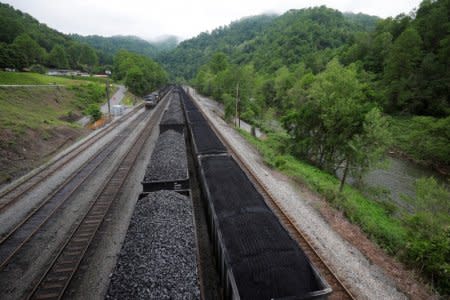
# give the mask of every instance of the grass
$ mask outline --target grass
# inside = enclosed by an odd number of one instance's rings
[[[67,114],[75,108],[72,102],[74,95],[65,89],[61,88],[57,89],[53,87],[45,87],[33,89],[25,88],[15,88],[13,89],[0,87],[0,105],[2,109],[0,111],[0,127],[2,130],[9,129],[17,134],[21,134],[27,129],[36,129],[67,124],[67,122],[62,121],[60,117]]]
[[[87,77],[73,77],[51,76],[36,73],[26,72],[4,72],[0,71],[0,85],[47,85],[52,84],[67,85],[82,84],[87,82],[105,83],[105,78]]]
[[[444,295],[448,295],[450,291],[450,227],[440,226],[436,229],[428,226],[430,218],[422,218],[420,214],[408,216],[401,218],[394,216],[392,208],[366,197],[358,190],[348,185],[345,186],[343,192],[339,193],[339,180],[333,176],[288,154],[284,154],[282,149],[286,146],[286,137],[269,133],[267,139],[261,141],[244,131],[239,130],[240,134],[246,138],[262,155],[265,162],[270,166],[277,169],[321,195],[337,209],[341,210],[350,221],[358,225],[368,236],[388,253],[397,257],[407,265],[415,268]]]
[[[132,106],[136,104],[139,100],[140,98],[137,97],[132,94],[128,91],[127,91],[122,101],[122,104],[128,106]]]

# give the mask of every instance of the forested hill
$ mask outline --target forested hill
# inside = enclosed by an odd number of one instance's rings
[[[67,44],[70,40],[67,36],[55,30],[50,28],[46,25],[41,23],[28,14],[15,9],[9,5],[0,3],[0,42],[8,44],[12,43],[16,37],[23,33],[27,34],[41,46],[49,52],[55,44]]]
[[[160,57],[160,61],[164,64],[174,77],[183,77],[188,79],[194,77],[200,66],[206,63],[211,58],[213,53],[220,51],[226,54],[232,62],[243,64],[252,62],[257,70],[262,69],[269,71],[273,71],[286,64],[297,63],[302,60],[312,60],[319,59],[316,52],[324,50],[328,51],[327,58],[333,54],[329,51],[352,41],[357,32],[363,32],[374,28],[378,18],[361,14],[343,14],[338,11],[324,7],[298,10],[291,10],[280,16],[270,15],[264,15],[246,18],[232,23],[228,26],[222,27],[214,30],[210,33],[203,33],[192,39],[180,43],[176,49]]]
[[[190,78],[194,77],[200,66],[206,63],[211,57],[214,52],[221,51],[230,54],[235,53],[237,49],[243,49],[247,43],[252,41],[259,35],[269,27],[276,18],[274,15],[262,15],[260,16],[248,17],[232,23],[230,25],[218,28],[209,33],[200,33],[197,37],[181,42],[174,50],[164,53],[159,56],[159,61],[162,62],[174,78],[177,77]]]
[[[96,49],[102,53],[102,57],[100,57],[101,62],[112,64],[112,57],[121,49],[144,55],[148,57],[154,58],[161,52],[171,50],[177,46],[177,38],[172,36],[163,39],[157,42],[150,42],[135,36],[119,36],[105,37],[96,35],[84,36],[73,34],[70,37],[80,42],[85,43]]]
[[[50,28],[29,15],[18,10],[7,4],[0,3],[0,68],[10,68],[20,70],[28,68],[38,72],[43,72],[43,67],[70,68],[88,71],[92,71],[98,62],[98,56],[95,50],[88,45],[74,41],[70,37]]]

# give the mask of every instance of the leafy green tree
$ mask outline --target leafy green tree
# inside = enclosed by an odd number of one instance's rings
[[[67,50],[68,55],[70,64],[72,68],[81,68],[87,71],[91,72],[98,62],[98,58],[96,53],[94,49],[87,45],[77,43],[73,43]]]
[[[16,37],[11,47],[16,51],[22,54],[26,59],[25,63],[27,67],[32,64],[43,63],[46,53],[45,49],[39,46],[39,44],[35,41],[27,34],[24,33]]]
[[[125,84],[135,93],[141,96],[149,92],[158,88],[167,82],[167,75],[160,65],[147,57],[126,51],[119,51],[114,59],[114,77],[119,80],[125,80]]]
[[[51,51],[48,56],[48,62],[49,66],[64,69],[69,67],[69,65],[67,55],[64,49],[61,45],[55,45]]]
[[[92,117],[93,120],[95,121],[99,120],[102,116],[102,114],[98,104],[90,104],[86,110],[86,114]]]
[[[333,173],[338,169],[343,168],[344,172],[341,188],[345,182],[348,172],[358,175],[365,171],[374,163],[381,158],[387,145],[387,135],[386,124],[379,110],[366,102],[366,97],[364,93],[364,86],[358,79],[358,75],[354,67],[344,67],[335,59],[329,63],[325,71],[317,75],[307,91],[307,97],[300,103],[298,108],[289,112],[283,119],[284,125],[293,138],[295,153],[304,159],[308,159],[322,168]]]
[[[133,66],[128,72],[126,76],[125,81],[126,86],[130,89],[130,91],[138,95],[144,95],[148,89],[149,84],[148,83],[145,78],[144,74],[140,69],[139,67],[135,66]]]
[[[227,58],[225,54],[220,52],[216,52],[218,53],[215,53],[209,63],[209,67],[211,71],[211,72],[216,74],[220,72],[225,70],[228,66],[228,62]]]
[[[387,59],[386,69],[384,77],[388,87],[388,103],[390,111],[399,111],[406,107],[407,110],[416,97],[417,90],[415,90],[417,82],[416,71],[422,59],[422,41],[418,32],[413,28],[409,27],[403,32],[400,35],[395,41]]]

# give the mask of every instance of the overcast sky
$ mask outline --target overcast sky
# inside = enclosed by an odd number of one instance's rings
[[[47,0],[0,0],[28,13],[43,23],[64,33],[76,33],[84,35],[96,34],[105,36],[118,35],[135,35],[147,39],[153,39],[163,35],[175,35],[183,39],[193,37],[204,31],[208,31],[246,16],[256,15],[269,12],[274,13],[282,13],[290,9],[324,5],[345,12],[361,12],[382,17],[396,16],[401,13],[408,13],[420,4],[421,0],[322,0],[227,0],[223,1],[213,0],[193,0],[187,1],[177,0]]]

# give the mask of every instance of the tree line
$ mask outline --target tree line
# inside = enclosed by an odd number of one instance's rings
[[[167,83],[168,77],[164,69],[157,63],[148,57],[124,50],[120,50],[114,57],[113,72],[113,78],[117,80],[122,80],[133,93],[137,95],[142,96],[161,87],[163,85]]]
[[[0,28],[2,28],[0,35],[0,68],[13,68],[19,70],[26,68],[31,68],[37,71],[43,71],[43,66],[47,67],[65,69],[72,68],[92,72],[98,64],[98,56],[96,51],[89,45],[77,42],[39,22],[29,15],[13,8],[9,5],[0,3]]]

